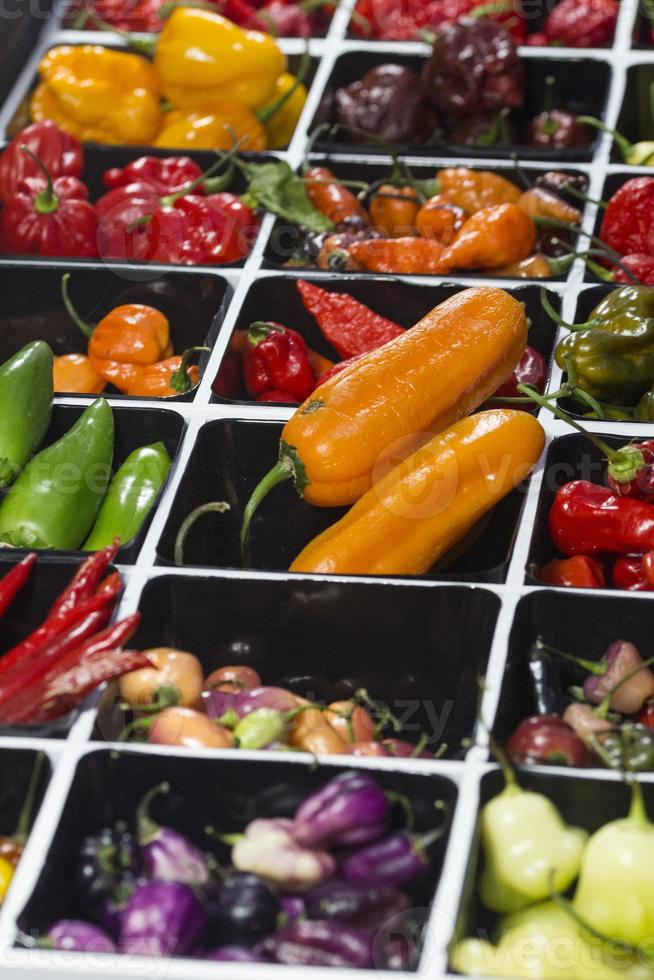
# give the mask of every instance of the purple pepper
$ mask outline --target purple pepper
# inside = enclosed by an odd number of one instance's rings
[[[96,926],[80,920],[60,920],[50,927],[47,934],[47,946],[55,950],[64,950],[68,951],[112,953],[116,952],[115,945],[109,936]]]
[[[592,667],[593,671],[584,683],[584,694],[590,703],[598,705],[620,681],[628,675],[633,673],[632,677],[619,687],[611,697],[610,704],[611,709],[624,714],[637,714],[646,700],[654,694],[654,675],[648,667],[637,669],[644,663],[638,650],[632,643],[618,639],[609,646],[598,664],[588,664],[588,669]]]
[[[289,691],[283,688],[262,686],[240,692],[236,696],[233,708],[238,719],[242,719],[251,713],[262,708],[268,708],[283,713],[295,710],[298,706],[298,699]]]
[[[202,709],[212,721],[216,721],[224,716],[228,713],[233,711],[236,700],[239,696],[239,692],[224,691],[217,689],[203,691],[201,695]]]
[[[206,960],[221,962],[247,962],[254,963],[269,962],[269,960],[259,953],[247,948],[235,946],[227,946],[213,950],[203,957]]]
[[[282,913],[286,916],[286,921],[289,923],[301,918],[306,917],[307,913],[305,900],[303,896],[297,895],[283,895],[280,900]]]
[[[347,927],[341,922],[313,920],[296,922],[281,930],[264,942],[262,946],[272,957],[275,962],[290,965],[296,965],[314,967],[369,968],[373,967],[373,932],[368,930],[360,930]]]
[[[339,920],[357,928],[378,928],[380,923],[404,911],[409,903],[407,896],[391,887],[374,885],[363,882],[355,882],[337,877],[333,877],[311,889],[303,896],[308,919]]]
[[[335,778],[305,800],[295,814],[294,838],[300,845],[312,847],[354,846],[367,843],[380,837],[386,831],[389,805],[385,792],[373,779],[362,772],[349,772]]]
[[[166,956],[183,955],[192,949],[205,927],[206,919],[202,906],[189,886],[175,882],[152,881],[138,887],[130,900],[123,916],[119,947],[121,953],[149,956]]]
[[[348,881],[365,883],[369,886],[400,886],[418,877],[431,863],[425,851],[444,832],[441,827],[429,834],[420,836],[404,831],[394,833],[346,856],[340,866],[340,872]]]
[[[150,880],[176,882],[197,886],[205,885],[211,879],[206,860],[199,850],[184,836],[171,828],[162,827],[152,820],[148,812],[151,801],[159,794],[169,792],[170,788],[169,783],[163,783],[148,792],[139,805],[136,816],[138,841],[141,847],[142,861],[145,874]]]

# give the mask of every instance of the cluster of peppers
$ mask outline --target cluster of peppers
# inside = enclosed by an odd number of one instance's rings
[[[40,341],[26,346],[0,367],[0,487],[6,488],[0,500],[0,541],[3,546],[44,549],[95,550],[111,545],[117,537],[125,546],[137,535],[156,501],[169,473],[172,461],[162,441],[133,450],[111,478],[114,453],[114,418],[109,404],[103,398],[94,401],[67,432],[55,442],[36,452],[50,426],[53,392],[53,355],[47,344]]]
[[[465,975],[577,980],[619,980],[631,976],[649,976],[653,963],[650,945],[654,908],[654,899],[651,887],[651,862],[654,857],[654,826],[648,818],[640,784],[632,781],[632,803],[629,815],[602,825],[590,836],[586,830],[568,825],[560,811],[546,795],[520,787],[511,768],[505,763],[506,787],[483,807],[480,816],[480,834],[483,865],[478,880],[477,893],[482,906],[499,917],[493,928],[494,943],[488,940],[488,930],[455,943],[449,956],[454,970]],[[575,886],[571,899],[564,894]]]
[[[154,648],[143,652],[153,666],[124,674],[119,685],[121,707],[137,716],[125,727],[121,737],[189,748],[237,748],[246,750],[303,751],[319,754],[395,757],[435,758],[423,737],[415,744],[385,734],[386,728],[398,729],[398,722],[387,709],[372,701],[365,690],[358,690],[352,697],[321,706],[280,687],[264,686],[258,672],[246,665],[224,666],[211,672],[205,679],[201,663],[193,654],[171,648]]]
[[[349,137],[352,142],[366,143],[371,135],[392,144],[439,146],[445,144],[487,147],[510,146],[536,147],[545,151],[582,149],[590,144],[593,132],[572,113],[553,106],[555,79],[550,77],[544,93],[543,110],[517,126],[510,112],[523,108],[526,96],[525,64],[505,27],[486,18],[476,21],[464,20],[442,28],[434,40],[431,55],[425,60],[419,77],[411,68],[392,63],[382,64],[368,71],[362,79],[327,93],[321,105],[320,117],[355,131]]]
[[[286,72],[286,58],[270,34],[244,29],[209,9],[175,5],[159,36],[148,42],[124,32],[123,37],[140,51],[147,50],[152,60],[142,55],[96,45],[59,45],[46,52],[39,65],[40,82],[29,101],[32,121],[52,120],[68,133],[85,142],[202,149],[230,149],[234,133],[248,151],[282,148],[289,142],[306,100],[306,90],[301,80]],[[305,58],[302,75],[309,63]]]
[[[0,723],[16,725],[48,723],[70,712],[101,684],[119,677],[123,672],[148,666],[149,660],[140,652],[123,648],[138,626],[141,614],[135,613],[108,626],[123,586],[119,572],[106,573],[118,550],[117,543],[95,553],[82,564],[70,582],[56,599],[43,622],[30,634],[0,656]],[[28,580],[36,560],[36,553],[31,553],[0,580],[0,615],[6,610]]]
[[[351,26],[352,32],[363,37],[375,37],[384,40],[419,40],[428,32],[434,32],[467,17],[486,18],[504,25],[517,44],[565,46],[582,48],[606,46],[612,44],[619,8],[617,0],[562,0],[554,5],[548,5],[546,19],[540,30],[528,33],[529,19],[533,16],[534,8],[523,7],[519,0],[505,0],[489,3],[484,0],[387,0],[358,0]]]
[[[522,721],[506,742],[505,751],[514,764],[554,764],[578,767],[603,765],[631,772],[654,770],[654,675],[633,643],[623,640],[612,642],[598,661],[577,657],[550,645],[539,637],[530,649],[528,663],[537,713]],[[562,667],[571,663],[573,672],[565,679],[575,681],[564,691]]]
[[[37,943],[57,949],[157,956],[191,956],[214,962],[256,962],[325,967],[398,969],[413,968],[418,951],[408,938],[399,956],[393,938],[410,912],[412,891],[431,866],[429,848],[445,831],[444,825],[421,834],[397,828],[396,805],[375,779],[364,773],[350,772],[335,778],[305,798],[292,816],[251,820],[240,834],[218,834],[209,826],[205,832],[231,848],[230,866],[221,868],[215,856],[178,831],[155,822],[148,811],[154,798],[171,791],[167,782],[150,790],[137,808],[134,832],[123,821],[84,838],[76,853],[77,906],[84,910],[87,920],[60,920]]]
[[[313,206],[329,220],[330,228],[305,232],[298,255],[290,261],[289,266],[314,264],[323,269],[399,274],[446,274],[462,270],[484,270],[484,274],[520,278],[541,278],[559,275],[572,262],[568,246],[562,246],[566,228],[573,230],[582,217],[576,201],[585,186],[585,179],[558,172],[545,172],[526,190],[502,176],[489,171],[457,167],[440,169],[432,180],[417,180],[405,163],[396,162],[388,179],[371,185],[363,184],[358,196],[340,181],[329,168],[304,164],[304,182]],[[552,236],[552,226],[556,226],[557,236]]]

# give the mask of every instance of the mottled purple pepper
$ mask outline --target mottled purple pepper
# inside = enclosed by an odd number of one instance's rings
[[[192,885],[204,885],[209,881],[210,875],[205,858],[197,848],[185,837],[175,830],[161,826],[151,819],[149,812],[150,803],[157,795],[169,792],[170,787],[168,783],[164,783],[149,790],[137,809],[137,835],[141,849],[144,873],[151,880],[176,882]]]
[[[145,884],[136,889],[123,915],[119,946],[121,953],[149,956],[166,956],[183,955],[191,950],[204,929],[206,922],[202,906],[189,886],[175,882],[152,881]]]
[[[46,945],[55,950],[112,953],[116,951],[115,945],[109,936],[96,926],[80,920],[61,920],[50,927],[47,934]]]
[[[295,822],[282,818],[253,820],[247,827],[245,832],[233,846],[231,857],[233,865],[237,870],[257,875],[281,889],[292,892],[304,890],[331,876],[336,868],[335,858],[326,851],[300,845],[294,838]]]
[[[373,967],[373,931],[359,930],[345,926],[342,922],[312,920],[295,922],[281,930],[262,944],[262,948],[269,953],[274,961],[282,964],[315,967],[367,968]]]
[[[366,883],[370,886],[375,885],[400,886],[409,882],[416,878],[429,866],[430,860],[425,851],[444,832],[440,828],[428,834],[419,836],[403,831],[392,834],[363,848],[345,857],[340,866],[340,873],[349,881]]]
[[[304,901],[307,917],[311,919],[339,920],[357,928],[372,928],[405,910],[409,903],[407,896],[391,887],[351,881],[335,877],[313,888],[305,894]]]
[[[385,792],[372,778],[361,772],[348,772],[332,780],[325,786],[307,798],[296,811],[293,835],[296,841],[304,846],[317,847],[355,846],[375,840],[383,834],[387,826],[389,804]]]

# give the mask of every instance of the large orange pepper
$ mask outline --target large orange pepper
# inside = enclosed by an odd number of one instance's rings
[[[442,169],[437,174],[438,190],[452,202],[471,214],[484,208],[505,203],[517,203],[522,193],[521,189],[503,177],[493,172],[460,167]]]
[[[511,375],[525,348],[528,329],[523,305],[506,292],[492,286],[466,289],[444,301],[412,328],[380,348],[363,355],[348,368],[319,386],[286,424],[282,432],[279,462],[256,487],[244,515],[242,537],[245,541],[248,524],[259,502],[274,485],[294,476],[296,487],[309,503],[327,507],[352,503],[365,493],[382,470],[411,454],[418,445],[475,409]]]
[[[526,477],[536,464],[544,447],[545,435],[540,423],[530,413],[496,409],[465,418],[434,438],[411,456],[391,470],[358,501],[343,518],[307,545],[291,565],[290,571],[339,574],[404,575],[423,574],[470,530],[477,521]]]
[[[506,204],[485,208],[473,214],[463,226],[452,244],[443,252],[440,262],[440,272],[449,272],[456,269],[492,269],[501,268],[521,261],[529,256],[535,244],[537,235],[536,226],[530,217],[516,204]]]

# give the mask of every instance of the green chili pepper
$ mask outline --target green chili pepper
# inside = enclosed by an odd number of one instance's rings
[[[598,747],[596,749],[605,763],[611,767],[623,771],[654,772],[654,733],[645,725],[634,723],[625,723],[620,727],[597,736]]]
[[[53,392],[53,356],[50,347],[41,340],[25,346],[0,367],[0,488],[11,484],[44,437],[50,421]]]
[[[274,742],[281,741],[286,741],[289,725],[285,714],[269,708],[261,708],[251,713],[240,720],[234,729],[234,737],[240,748],[252,750],[261,749]]]
[[[164,444],[159,442],[152,445],[139,448],[130,454],[127,459],[115,474],[91,532],[83,546],[83,550],[99,550],[109,545],[118,537],[122,544],[127,544],[136,536],[157,498],[164,484],[171,466],[171,460]]]
[[[0,541],[16,547],[78,549],[92,526],[109,483],[113,454],[114,425],[111,409],[105,400],[97,398],[62,438],[36,455],[26,467],[6,495],[0,507]]]

